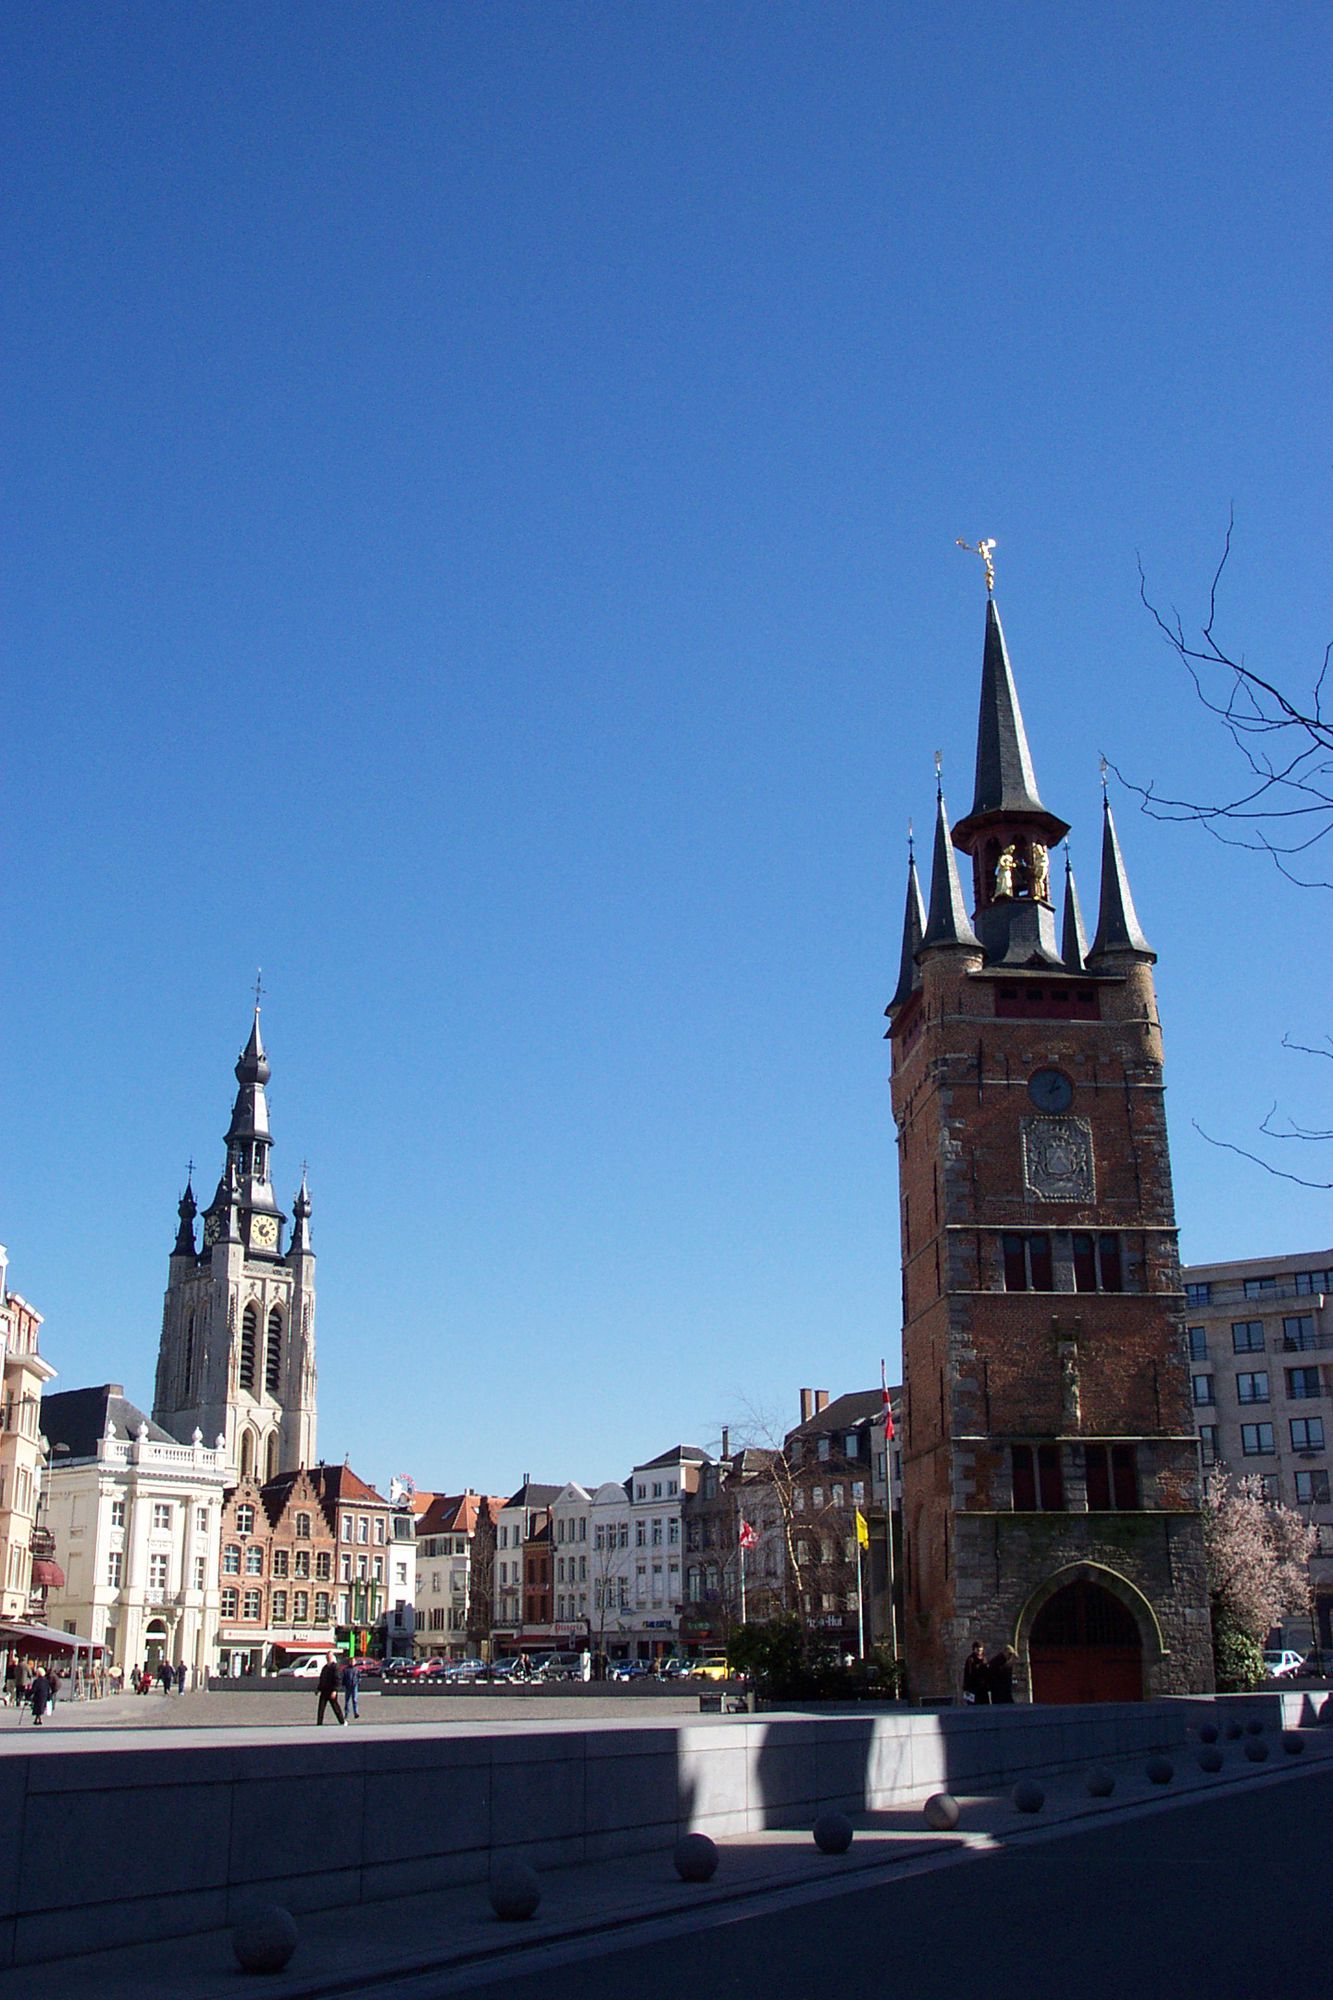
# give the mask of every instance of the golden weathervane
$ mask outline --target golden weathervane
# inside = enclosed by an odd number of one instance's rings
[[[966,551],[980,555],[985,567],[987,594],[993,594],[995,585],[995,573],[993,555],[996,545],[995,538],[986,539],[973,544],[959,538],[955,545]]]

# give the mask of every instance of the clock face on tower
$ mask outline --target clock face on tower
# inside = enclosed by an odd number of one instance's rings
[[[222,1226],[220,1217],[216,1214],[210,1214],[205,1218],[204,1229],[204,1242],[206,1246],[210,1247],[218,1242],[222,1236]]]
[[[1029,1080],[1028,1093],[1033,1105],[1039,1110],[1050,1113],[1060,1113],[1066,1111],[1072,1102],[1073,1086],[1069,1078],[1062,1072],[1053,1068],[1043,1068],[1035,1072]]]
[[[252,1213],[250,1224],[250,1243],[252,1248],[276,1249],[278,1238],[278,1223],[276,1217],[261,1213]]]

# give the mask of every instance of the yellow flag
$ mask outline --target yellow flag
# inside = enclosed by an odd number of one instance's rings
[[[861,1511],[857,1509],[855,1515],[856,1533],[857,1541],[861,1547],[868,1550],[870,1544],[868,1524]]]

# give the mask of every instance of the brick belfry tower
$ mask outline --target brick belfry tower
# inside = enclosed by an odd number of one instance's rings
[[[282,1244],[286,1218],[276,1205],[271,1184],[272,1144],[265,1093],[271,1070],[262,1045],[257,1003],[250,1038],[235,1067],[238,1090],[226,1139],[226,1158],[216,1193],[204,1215],[202,1251],[195,1250],[195,1198],[189,1181],[179,1205],[179,1230],[169,1266],[153,1410],[154,1420],[185,1443],[197,1427],[208,1441],[221,1439],[237,1475],[264,1479],[314,1463],[316,1435],[315,1260],[310,1241],[311,1205],[304,1173],[294,1203],[290,1246]]]
[[[1062,932],[1057,941],[1048,855],[1069,828],[1040,801],[997,607],[988,592],[974,803],[952,832],[939,788],[928,910],[910,858],[900,975],[888,1012],[900,1171],[905,1400],[902,1440],[905,1648],[909,1686],[916,1699],[955,1694],[970,1643],[1017,1648],[1016,1695],[1046,1701],[1125,1699],[1212,1688],[1211,1645],[1200,1514],[1200,1468],[1190,1404],[1174,1209],[1163,1099],[1162,1041],[1149,948],[1135,912],[1108,802],[1103,803],[1100,921],[1089,950],[1067,859]],[[954,849],[971,860],[973,915],[966,912]]]

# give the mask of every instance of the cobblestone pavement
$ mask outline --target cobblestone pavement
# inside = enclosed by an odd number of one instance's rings
[[[456,1722],[469,1724],[559,1722],[603,1723],[608,1720],[656,1720],[699,1713],[698,1694],[663,1690],[645,1695],[630,1690],[571,1696],[525,1688],[493,1694],[386,1697],[362,1687],[359,1719],[351,1727]],[[172,1696],[122,1694],[95,1701],[60,1701],[42,1725],[47,1734],[105,1728],[115,1729],[305,1727],[316,1720],[317,1696],[312,1682],[309,1691],[283,1688],[241,1693],[214,1691]],[[27,1710],[0,1709],[0,1745],[37,1733]]]

